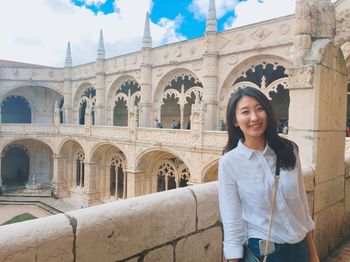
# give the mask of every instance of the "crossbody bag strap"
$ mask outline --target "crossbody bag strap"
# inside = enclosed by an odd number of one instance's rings
[[[274,180],[274,184],[272,202],[270,212],[268,228],[267,242],[265,246],[263,262],[266,262],[267,258],[267,253],[269,249],[271,234],[273,218],[273,214],[275,209],[276,201],[276,195],[278,183],[280,175],[280,163],[279,158],[277,155],[276,163],[276,167]]]

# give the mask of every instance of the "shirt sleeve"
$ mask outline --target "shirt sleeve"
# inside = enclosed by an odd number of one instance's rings
[[[306,226],[309,232],[315,229],[315,225],[311,217],[307,199],[305,187],[302,173],[300,160],[298,152],[295,149],[296,161],[296,166],[298,173],[298,181],[300,192],[300,197],[304,208],[304,212],[306,221]]]
[[[242,210],[241,201],[237,189],[237,185],[233,178],[232,173],[234,171],[227,167],[227,163],[225,163],[225,159],[221,158],[219,162],[218,174],[219,176],[219,205],[221,218],[223,226],[224,234],[223,248],[226,259],[237,259],[243,257],[243,245],[245,241],[246,237],[246,222],[242,218]]]

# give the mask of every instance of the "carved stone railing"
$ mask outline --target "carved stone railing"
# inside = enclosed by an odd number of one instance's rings
[[[10,225],[0,226],[0,256],[2,262],[15,261],[35,261],[39,262],[54,261],[141,261],[179,261],[223,261],[222,254],[222,231],[219,219],[217,189],[217,182],[204,184],[163,192],[74,211],[66,213]]]
[[[0,256],[2,262],[15,261],[35,261],[39,262],[54,261],[141,261],[204,261],[223,261],[222,246],[222,231],[218,208],[218,185],[216,181],[204,184],[191,186],[124,200],[69,212],[52,216],[10,225],[0,226]],[[314,175],[313,168],[309,166],[303,166],[302,168],[311,214],[313,205]]]
[[[66,125],[68,124],[57,125],[49,124],[0,124],[0,137],[10,136],[8,137],[21,137],[21,139],[26,137],[30,138],[34,136],[37,138],[51,136],[57,136],[81,139],[83,137],[89,137],[89,139],[118,140],[127,143],[131,141],[149,146],[156,145],[173,146],[189,148],[196,147],[209,149],[207,150],[221,151],[226,141],[225,142],[227,136],[225,132],[213,131],[203,131],[203,132],[192,130],[170,129],[148,128],[136,128],[134,129],[126,127],[104,126]]]

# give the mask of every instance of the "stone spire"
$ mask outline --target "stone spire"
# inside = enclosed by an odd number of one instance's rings
[[[144,33],[142,45],[143,48],[151,48],[152,46],[152,40],[150,30],[150,23],[149,14],[147,11],[146,15],[144,31]]]
[[[68,42],[66,56],[65,63],[65,67],[72,67],[72,60],[71,53],[70,42]]]
[[[206,32],[217,32],[217,22],[216,13],[215,0],[209,0],[209,5],[207,18],[206,25]]]
[[[103,32],[101,28],[99,38],[99,43],[97,53],[97,59],[105,59],[105,51],[104,47]]]

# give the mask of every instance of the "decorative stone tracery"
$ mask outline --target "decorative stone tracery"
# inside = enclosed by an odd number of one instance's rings
[[[113,156],[113,157],[110,164],[111,168],[110,177],[110,192],[111,196],[113,196],[117,198],[126,198],[127,178],[125,170],[125,161],[123,157],[119,154],[117,154]]]
[[[77,154],[76,159],[76,186],[80,187],[84,187],[85,169],[84,163],[85,159],[85,154],[83,151],[79,151]]]
[[[174,189],[175,188],[187,186],[187,182],[189,181],[190,177],[190,173],[188,168],[181,160],[177,159],[171,159],[167,160],[163,160],[157,165],[158,167],[156,173],[158,183],[157,187],[159,191]]]

